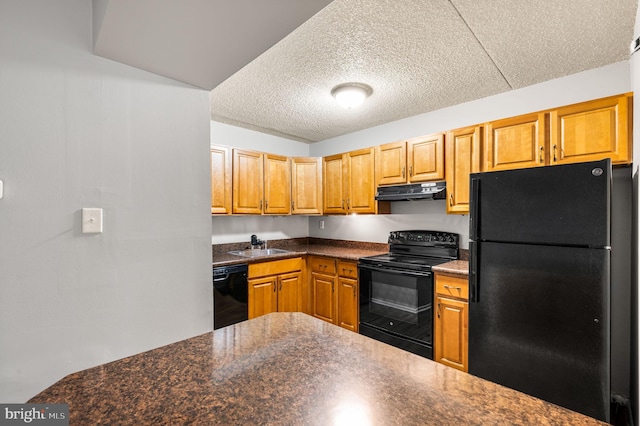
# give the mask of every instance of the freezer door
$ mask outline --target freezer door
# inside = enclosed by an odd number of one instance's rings
[[[477,302],[469,304],[469,373],[605,421],[609,421],[610,383],[610,341],[609,278],[610,250],[600,249],[555,247],[489,243],[482,242],[477,245]]]
[[[471,175],[470,236],[472,240],[537,243],[542,244],[605,247],[610,245],[610,225],[611,162],[607,160],[558,166],[473,174]]]

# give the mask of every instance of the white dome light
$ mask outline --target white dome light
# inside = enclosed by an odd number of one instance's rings
[[[332,89],[331,94],[335,97],[337,102],[343,107],[347,109],[352,109],[361,105],[364,101],[372,92],[372,88],[366,84],[358,83],[345,83],[337,86]]]

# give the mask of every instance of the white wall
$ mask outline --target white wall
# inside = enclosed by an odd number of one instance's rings
[[[632,292],[636,301],[636,309],[632,314],[636,319],[635,327],[632,327],[632,351],[637,361],[640,350],[640,330],[637,325],[640,321],[640,312],[637,307],[640,303],[640,274],[639,270],[640,260],[640,225],[639,221],[640,203],[640,125],[636,124],[640,122],[640,96],[636,95],[634,99],[634,106],[633,117],[635,125],[633,131],[634,146],[633,151],[633,209],[632,226],[633,230],[632,241],[634,250],[632,254],[634,267],[632,271]],[[640,422],[640,361],[632,371],[632,401],[635,423]],[[640,93],[640,52],[635,52],[630,59],[630,68],[632,88],[636,94]],[[635,22],[634,39],[640,36],[640,8],[638,8]]]
[[[304,157],[309,155],[309,145],[307,144],[278,137],[213,121],[211,121],[211,145],[223,145],[243,149],[253,150],[291,157]]]
[[[92,2],[84,0],[5,0],[0,3],[0,179],[4,180],[5,193],[0,205],[0,402],[23,402],[67,374],[212,330],[211,258],[209,210],[209,93],[92,55]],[[80,234],[80,209],[84,207],[104,208],[104,233],[96,235]]]

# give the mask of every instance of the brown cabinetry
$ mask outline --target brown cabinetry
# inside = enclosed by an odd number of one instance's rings
[[[439,133],[431,135],[418,137],[408,140],[381,145],[376,148],[376,172],[379,185],[389,185],[439,180],[444,179],[445,168],[444,163],[444,134]]]
[[[358,296],[357,263],[316,256],[312,256],[308,258],[310,274],[310,296],[311,302],[310,314],[318,318],[355,332],[358,332]]]
[[[322,159],[318,157],[316,158],[291,158],[291,165],[292,169],[291,178],[291,195],[292,199],[291,206],[291,214],[306,214],[310,215],[323,213],[322,204]]]
[[[323,187],[324,214],[371,213],[377,213],[377,203],[375,199],[375,148],[367,148],[346,153],[323,157]]]
[[[220,146],[212,146],[210,149],[211,171],[211,214],[230,214],[232,210],[232,197],[231,174],[232,167],[231,148]]]
[[[630,107],[632,98],[628,95],[621,95],[567,106],[555,109],[550,112],[550,144],[549,161],[550,165],[600,160],[604,158],[611,158],[613,164],[628,164],[631,160],[631,126]]]
[[[290,164],[287,157],[245,150],[233,149],[233,213],[240,214],[289,214],[291,201],[290,182]]]
[[[250,319],[273,312],[294,312],[301,311],[303,288],[303,262],[302,257],[282,260],[250,264],[248,274],[248,318]]]
[[[484,155],[485,159],[483,171],[491,171],[535,167],[545,165],[546,139],[545,113],[540,112],[491,122],[486,124],[486,131]]]
[[[462,371],[468,371],[468,278],[459,276],[435,272],[435,281],[434,340],[434,360]]]
[[[474,126],[451,131],[447,133],[446,142],[446,161],[447,213],[451,213],[468,214],[469,210],[470,193],[469,186],[469,174],[480,171],[480,162],[482,139],[482,126]]]

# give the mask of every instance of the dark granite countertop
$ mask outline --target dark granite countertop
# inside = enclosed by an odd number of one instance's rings
[[[252,263],[283,259],[308,255],[327,256],[347,260],[356,261],[362,257],[371,256],[388,252],[388,244],[372,243],[322,239],[312,239],[302,238],[302,239],[271,241],[267,247],[272,248],[287,249],[288,253],[248,258],[227,253],[228,251],[246,248],[241,244],[229,244],[214,246],[212,263],[213,267],[244,263]]]
[[[458,275],[462,277],[468,277],[469,273],[469,262],[465,260],[455,260],[440,265],[432,266],[432,271],[437,272],[441,272],[450,274],[454,275]]]
[[[408,425],[425,424],[478,425],[494,424],[525,425],[540,424],[575,425],[602,424],[596,420],[434,362],[301,313],[274,313],[114,362],[69,375],[31,399],[29,403],[69,403],[71,425],[99,424],[217,424],[324,425],[335,424]]]

